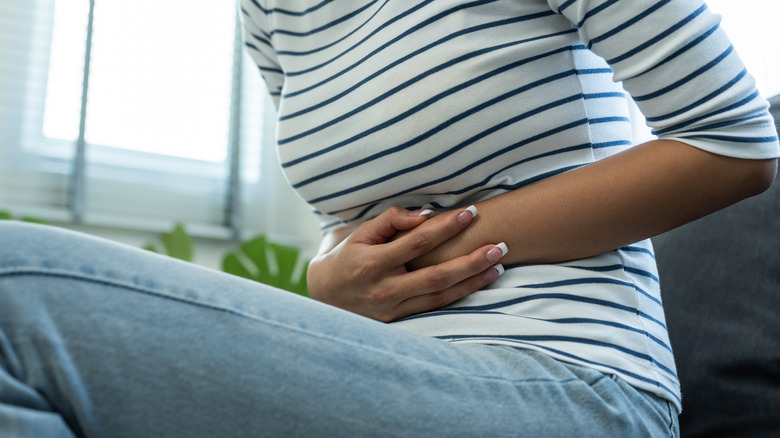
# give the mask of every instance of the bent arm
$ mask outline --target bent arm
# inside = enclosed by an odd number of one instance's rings
[[[658,234],[711,213],[767,189],[773,180],[777,169],[777,160],[747,160],[716,155],[676,141],[657,139],[594,163],[476,204],[480,214],[468,229],[426,257],[416,261],[415,267],[440,262],[459,255],[488,242],[505,241],[510,249],[503,262],[509,264],[532,263],[552,263],[593,256]]]

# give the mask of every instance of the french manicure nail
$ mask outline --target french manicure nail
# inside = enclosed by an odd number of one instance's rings
[[[464,225],[468,224],[477,214],[477,208],[473,205],[468,207],[457,216],[459,222]]]
[[[489,250],[486,254],[487,259],[491,262],[495,262],[502,258],[502,257],[508,253],[508,248],[506,244],[502,242]]]
[[[488,282],[492,281],[502,275],[505,271],[504,267],[500,264],[496,264],[485,272],[483,275],[483,279]]]
[[[433,213],[433,210],[429,209],[419,209],[421,210],[417,210],[409,212],[409,215],[416,217],[421,216],[425,216],[429,215]]]

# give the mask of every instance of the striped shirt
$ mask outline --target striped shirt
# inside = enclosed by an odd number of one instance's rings
[[[753,159],[776,157],[780,151],[768,108],[719,25],[719,18],[698,0],[467,0],[406,2],[383,0],[241,0],[247,46],[278,108],[277,151],[288,180],[321,219],[323,230],[358,224],[394,205],[416,208],[451,209],[468,205],[587,164],[631,147],[632,135],[624,89],[635,99],[657,137],[681,141],[716,154]],[[557,264],[513,266],[491,286],[449,306],[393,323],[404,330],[456,342],[504,344],[541,351],[563,361],[585,365],[620,377],[639,388],[663,396],[680,408],[680,390],[666,327],[652,245],[648,239],[592,258]]]

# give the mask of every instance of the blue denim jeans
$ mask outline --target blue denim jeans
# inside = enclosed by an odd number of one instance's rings
[[[173,437],[418,436],[669,437],[678,435],[676,414],[667,402],[635,389],[620,380],[585,367],[558,362],[541,353],[500,346],[449,343],[415,335],[296,295],[157,255],[56,228],[2,221],[0,225],[0,437]]]

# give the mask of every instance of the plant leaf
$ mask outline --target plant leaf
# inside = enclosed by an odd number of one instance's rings
[[[47,225],[47,222],[42,219],[30,216],[27,216],[20,218],[21,221],[38,224]]]
[[[275,287],[303,295],[308,296],[306,285],[306,271],[308,267],[308,261],[304,264],[303,274],[293,278],[300,255],[300,249],[277,244],[268,241],[265,236],[260,235],[240,245],[238,249],[225,255],[222,260],[222,268],[224,272],[250,279]],[[272,265],[271,261],[276,262]],[[273,265],[276,269],[272,270]]]
[[[234,253],[228,253],[223,257],[222,262],[222,270],[227,273],[241,277],[251,280],[255,280],[255,278],[250,271],[248,271],[244,265]]]
[[[254,271],[252,278],[256,281],[266,284],[274,285],[271,273],[271,268],[268,260],[267,251],[268,244],[265,236],[260,235],[240,245],[239,250],[253,266],[248,268],[246,266],[247,271]]]
[[[182,224],[177,223],[171,232],[160,234],[160,238],[169,256],[186,261],[193,261],[193,246],[191,238],[184,228]]]
[[[302,270],[297,280],[293,282],[290,291],[298,294],[304,296],[309,297],[308,289],[307,284],[307,274],[309,263],[307,260],[303,265]]]
[[[275,258],[278,269],[276,281],[276,286],[283,289],[297,293],[301,293],[300,282],[300,278],[293,278],[300,254],[300,249],[271,243],[270,246]]]
[[[0,211],[0,220],[9,220],[13,219],[13,217],[9,212],[5,211]]]

